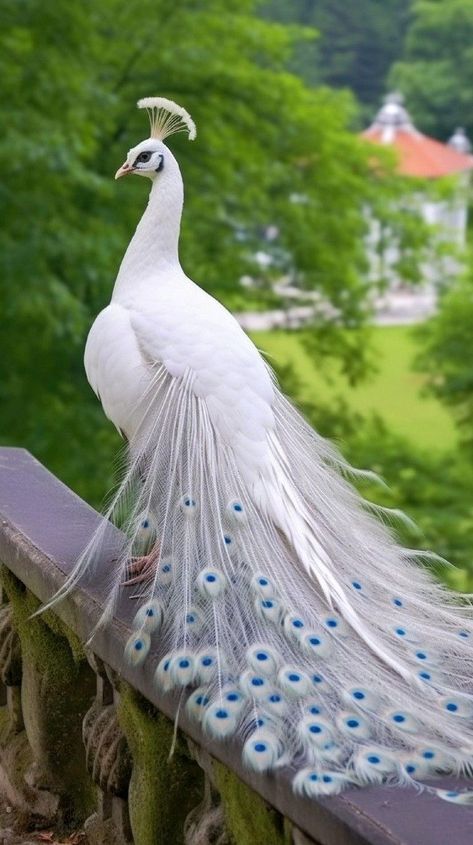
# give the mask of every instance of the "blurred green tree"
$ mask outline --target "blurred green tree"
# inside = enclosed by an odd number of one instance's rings
[[[302,45],[293,59],[292,68],[311,84],[327,84],[336,88],[350,88],[367,108],[363,109],[363,119],[367,119],[379,105],[391,64],[402,55],[404,38],[408,23],[411,0],[359,0],[355,3],[348,3],[344,0],[270,0],[263,6],[264,14],[281,22],[295,23],[314,28],[314,37]]]
[[[182,0],[146,0],[124,3],[120,0],[42,3],[38,0],[3,0],[0,36],[0,72],[4,87],[0,110],[4,129],[0,143],[0,161],[4,176],[0,190],[3,324],[0,353],[4,365],[0,385],[0,436],[3,442],[27,446],[79,492],[96,503],[110,484],[111,457],[119,443],[86,383],[82,368],[82,349],[93,316],[108,301],[118,264],[144,205],[144,182],[136,179],[115,187],[112,176],[128,148],[147,134],[142,115],[132,108],[139,96],[161,93],[183,103],[196,119],[199,134],[194,146],[182,138],[172,139],[184,171],[187,199],[182,238],[182,262],[193,278],[235,308],[252,301],[237,281],[245,273],[261,275],[254,252],[263,245],[262,234],[268,223],[279,228],[277,273],[292,271],[302,286],[318,289],[336,310],[338,324],[361,325],[366,315],[365,207],[370,206],[378,218],[393,212],[392,200],[401,190],[380,150],[373,168],[373,152],[347,129],[354,115],[351,96],[326,89],[311,90],[286,69],[292,52],[305,38],[304,30],[264,21],[255,15],[255,0]],[[332,353],[352,360],[352,350],[334,343]],[[415,225],[408,221],[406,237],[416,241]],[[252,298],[266,296],[262,288]]]
[[[413,5],[412,20],[406,37],[404,58],[393,66],[390,78],[392,85],[400,89],[406,97],[409,109],[422,130],[442,139],[448,139],[456,126],[463,126],[473,135],[473,5],[471,0],[421,0]]]
[[[418,331],[423,345],[423,351],[419,359],[419,367],[430,374],[429,389],[442,401],[452,408],[459,426],[459,431],[463,442],[468,448],[470,459],[473,454],[473,351],[472,336],[473,314],[473,265],[470,264],[469,270],[460,281],[443,295],[437,315]]]

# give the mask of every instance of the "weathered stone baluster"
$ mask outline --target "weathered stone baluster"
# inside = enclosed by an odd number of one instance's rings
[[[8,736],[19,733],[24,728],[21,706],[21,697],[20,690],[22,670],[21,665],[21,651],[19,638],[12,624],[12,607],[7,601],[0,587],[0,706],[7,706],[8,724],[2,726],[5,741]]]
[[[200,806],[188,818],[186,826],[186,845],[193,845],[195,841],[207,845],[216,842],[220,845],[251,845],[255,843],[269,845],[292,845],[292,824],[273,808],[260,796],[225,766],[212,757],[205,748],[188,739],[188,744],[190,752],[205,774],[206,784],[206,797]]]
[[[96,675],[97,688],[95,701],[85,716],[83,723],[83,735],[88,770],[92,778],[99,788],[98,810],[87,820],[85,827],[90,845],[126,845],[133,841],[129,819],[127,801],[132,762],[127,742],[118,720],[115,702],[116,693],[113,683],[115,679],[110,669],[97,657],[90,653],[87,658]]]
[[[200,768],[190,757],[185,740],[179,732],[174,736],[174,724],[127,683],[121,681],[118,708],[119,719],[126,736],[133,759],[133,766],[129,789],[129,812],[135,845],[183,845],[185,822],[190,812],[201,802],[204,795],[204,777]]]
[[[86,770],[84,750],[81,739],[82,720],[92,698],[94,689],[94,677],[77,636],[51,612],[32,618],[32,614],[39,608],[39,601],[5,568],[2,575],[4,589],[11,603],[13,624],[19,636],[22,658],[21,706],[26,734],[34,761],[23,775],[33,796],[44,798],[44,816],[52,817],[56,808],[58,819],[67,825],[81,823],[95,804],[95,791]]]

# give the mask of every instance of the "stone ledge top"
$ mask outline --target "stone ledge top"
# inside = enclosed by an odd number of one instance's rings
[[[280,812],[321,845],[445,845],[450,842],[460,845],[470,845],[473,841],[473,808],[450,805],[426,793],[418,794],[415,790],[375,787],[349,791],[339,796],[312,801],[294,795],[288,775],[284,770],[271,775],[257,775],[243,769],[238,742],[217,743],[204,736],[198,726],[189,720],[181,708],[178,724],[187,735],[230,769]],[[96,512],[48,471],[24,449],[0,448],[0,560],[42,601],[48,600],[61,585],[101,518]],[[112,621],[95,635],[92,644],[93,651],[118,672],[160,710],[174,720],[178,700],[171,695],[162,696],[152,681],[157,659],[152,653],[142,667],[132,668],[123,663],[123,648],[130,633],[134,607],[125,597]],[[110,525],[104,546],[103,561],[93,583],[76,590],[54,609],[58,615],[84,642],[88,639],[101,614],[107,588],[106,569],[112,565],[119,538],[118,530]],[[468,782],[442,778],[435,785],[450,788],[467,786]]]

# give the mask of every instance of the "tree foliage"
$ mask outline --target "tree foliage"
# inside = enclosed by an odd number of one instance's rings
[[[390,81],[404,93],[410,110],[423,131],[443,139],[450,137],[456,126],[463,126],[473,136],[473,5],[470,0],[421,0],[413,5],[412,20],[406,38],[404,55],[393,67]]]
[[[359,0],[355,4],[341,0],[269,0],[265,7],[265,13],[280,21],[295,22],[314,29],[312,39],[304,43],[294,59],[294,68],[310,82],[351,89],[366,107],[363,113],[365,120],[378,107],[391,65],[402,53],[403,42],[408,23],[408,14],[412,0]]]
[[[418,364],[430,374],[430,390],[454,411],[463,441],[469,448],[470,458],[473,454],[473,347],[472,340],[473,310],[473,268],[470,266],[469,272],[454,286],[443,295],[438,314],[419,331],[425,348]]]

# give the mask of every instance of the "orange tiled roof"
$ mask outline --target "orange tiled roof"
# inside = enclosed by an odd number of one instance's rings
[[[375,143],[392,146],[397,150],[399,159],[398,169],[401,174],[421,178],[436,178],[473,169],[473,156],[457,151],[452,147],[420,133],[413,128],[396,127],[392,132],[392,137],[386,138],[386,129],[374,124],[362,133],[363,137]]]

